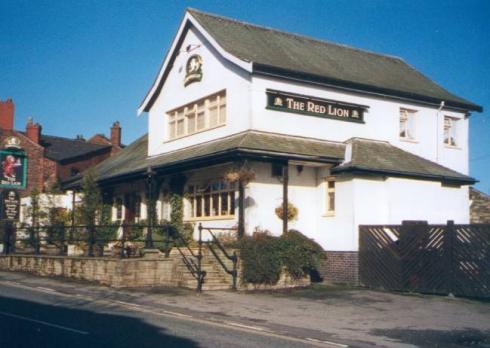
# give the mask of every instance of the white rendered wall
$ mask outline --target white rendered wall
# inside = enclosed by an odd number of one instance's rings
[[[282,232],[282,220],[277,217],[274,210],[283,203],[283,185],[277,178],[271,176],[271,164],[263,162],[254,162],[252,167],[255,171],[256,176],[255,180],[247,185],[246,194],[246,212],[245,217],[246,227],[246,231],[250,233],[257,229],[270,231],[274,235],[280,235]],[[317,216],[318,212],[316,195],[317,191],[316,178],[316,168],[306,167],[300,172],[295,165],[289,165],[289,185],[288,194],[289,202],[293,203],[298,209],[298,216],[294,221],[290,221],[288,225],[289,229],[295,229],[312,237],[314,236],[317,229]]]
[[[468,122],[463,113],[459,113],[445,110],[438,112],[438,107],[430,107],[398,101],[391,99],[351,93],[305,84],[259,76],[253,76],[252,81],[252,129],[343,142],[353,137],[359,137],[387,141],[393,145],[463,173],[468,174]],[[361,105],[370,106],[365,115],[365,124],[336,120],[266,109],[266,89],[272,89]],[[404,141],[399,138],[399,108],[406,108],[417,111],[416,116],[416,141]],[[457,148],[449,148],[443,145],[443,125],[444,115],[460,118],[458,139],[460,144]]]
[[[250,128],[250,111],[249,74],[221,57],[199,32],[192,28],[188,32],[180,48],[178,48],[179,52],[163,86],[162,90],[148,114],[149,120],[149,155],[153,156],[200,143],[220,138],[243,131]],[[224,126],[174,140],[168,141],[167,124],[167,112],[217,92],[226,89],[227,107],[227,120]],[[188,58],[195,54],[199,54],[203,60],[202,68],[203,76],[201,81],[184,86],[185,68]],[[184,50],[188,45],[199,46],[188,53]]]

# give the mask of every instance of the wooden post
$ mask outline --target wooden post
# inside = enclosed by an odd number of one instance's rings
[[[282,170],[283,195],[283,212],[282,216],[283,226],[283,234],[286,234],[288,230],[288,187],[289,175],[288,171],[289,167],[288,166],[288,162],[285,162],[287,163],[283,165]]]
[[[75,189],[73,189],[72,194],[72,202],[71,221],[71,226],[69,236],[70,243],[72,241],[74,236],[75,231],[75,220],[76,214],[75,216],[76,197],[76,193]]]
[[[444,235],[445,239],[443,245],[445,254],[445,258],[444,262],[446,266],[446,290],[448,294],[454,293],[454,285],[455,277],[453,265],[454,239],[455,229],[453,220],[448,220]]]
[[[243,182],[242,180],[238,180],[238,191],[239,195],[238,200],[238,237],[239,239],[243,237],[245,233],[244,206],[245,201],[244,192],[244,187]]]

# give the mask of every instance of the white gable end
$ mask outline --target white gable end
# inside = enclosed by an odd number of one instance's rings
[[[167,68],[161,87],[149,109],[149,155],[153,156],[236,133],[250,128],[250,112],[249,95],[250,76],[249,72],[223,56],[219,50],[207,38],[201,31],[192,24],[184,31],[178,33],[183,36],[178,39],[179,44],[172,47],[171,55],[166,58],[167,66],[163,66],[159,78],[163,77],[163,71]],[[222,91],[226,94],[226,123],[212,129],[171,140],[169,128],[169,112],[195,102],[209,96]],[[184,82],[186,77],[186,66],[190,58],[195,55],[199,56],[202,62],[202,77],[200,81],[196,81],[186,85]]]
[[[221,47],[211,35],[209,35],[193,16],[187,11],[180,25],[177,33],[173,41],[169,51],[164,60],[156,79],[150,89],[145,98],[138,109],[138,115],[140,115],[151,108],[154,97],[161,91],[159,89],[161,84],[165,83],[165,76],[168,70],[171,69],[172,59],[181,47],[187,47],[183,45],[181,40],[186,34],[188,28],[191,27],[197,29],[204,39],[225,59],[248,72],[252,72],[252,63],[241,60],[227,52]]]

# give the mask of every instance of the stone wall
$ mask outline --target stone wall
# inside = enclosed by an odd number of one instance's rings
[[[320,274],[325,282],[354,285],[359,285],[358,264],[359,260],[357,251],[326,251],[327,258],[320,270]]]
[[[470,223],[490,223],[490,196],[482,192],[475,189],[476,188],[470,187],[470,199],[471,203],[470,210]]]
[[[0,270],[27,272],[43,276],[58,276],[97,282],[106,285],[119,288],[128,287],[173,286],[178,286],[183,274],[177,270],[177,265],[182,262],[180,258],[136,259],[127,259],[105,258],[48,256],[22,255],[0,256]]]

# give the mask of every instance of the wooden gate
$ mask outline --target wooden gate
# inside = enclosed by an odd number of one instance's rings
[[[454,225],[451,221],[446,225],[429,225],[425,222],[407,222],[400,225],[360,225],[359,273],[361,284],[368,287],[385,289],[390,290],[440,294],[451,294],[474,297],[490,297],[490,225]]]

